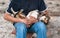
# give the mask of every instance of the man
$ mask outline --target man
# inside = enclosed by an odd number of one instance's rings
[[[46,4],[45,6],[44,0],[12,0],[10,4],[8,10],[7,8],[7,12],[4,14],[4,18],[9,21],[11,21],[15,23],[14,25],[16,29],[16,38],[26,38],[26,35],[28,31],[31,32],[29,31],[34,32],[37,34],[37,38],[47,38],[46,35],[46,27],[44,23],[40,21],[38,23],[37,19],[30,18],[33,19],[29,21],[31,22],[27,21],[27,19],[15,18],[10,15],[14,13],[12,12],[11,8],[16,12],[22,9],[25,10],[23,12],[26,16],[30,11],[34,10],[38,9],[36,10],[42,11],[46,9]],[[32,24],[30,23],[35,23],[30,26],[29,24]]]

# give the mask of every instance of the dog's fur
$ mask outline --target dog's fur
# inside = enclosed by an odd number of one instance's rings
[[[14,14],[14,17],[23,19],[28,18],[29,20],[30,16],[31,16],[36,19],[38,19],[38,21],[42,21],[43,22],[46,24],[48,24],[50,17],[45,13],[40,13],[42,12],[38,13],[38,10],[34,10],[29,12],[27,16],[26,17],[23,13],[23,9],[22,8],[19,12],[18,10],[18,13]],[[15,13],[13,10],[12,8],[12,12]],[[46,12],[46,11],[45,10],[45,12]]]

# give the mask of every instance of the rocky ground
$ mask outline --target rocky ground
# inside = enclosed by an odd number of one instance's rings
[[[11,22],[4,20],[3,16],[4,15],[0,13],[0,38],[15,38],[15,35],[11,34],[11,33],[14,28],[14,27]]]
[[[49,12],[51,16],[50,22],[48,26],[47,27],[48,31],[46,32],[48,32],[47,37],[50,38],[60,38],[60,0],[45,0],[46,4],[48,8],[47,9]],[[10,33],[13,31],[14,27],[11,22],[4,20],[3,16],[5,11],[6,11],[8,6],[10,2],[9,0],[0,0],[0,38],[15,38],[15,35]]]

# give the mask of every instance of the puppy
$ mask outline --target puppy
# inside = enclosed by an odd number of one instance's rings
[[[50,17],[46,14],[42,12],[38,13],[40,12],[37,10],[30,11],[26,17],[23,13],[22,14],[23,10],[20,10],[17,14],[16,13],[14,17],[23,19],[27,18],[25,19],[32,19],[33,18],[39,20],[37,21],[41,21],[45,23],[46,24],[48,24],[50,19]]]

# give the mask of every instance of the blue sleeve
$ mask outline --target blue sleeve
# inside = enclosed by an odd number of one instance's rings
[[[10,3],[8,8],[7,11],[7,12],[12,14],[14,12],[11,11],[12,5],[12,3]]]
[[[20,8],[20,7],[19,3],[15,2],[16,1],[11,1],[11,3],[10,3],[8,8],[7,11],[9,13],[13,14],[12,9],[11,11],[11,7],[16,13]]]
[[[46,5],[44,1],[45,0],[39,0],[39,6],[38,7],[39,11],[42,11],[46,9]]]

